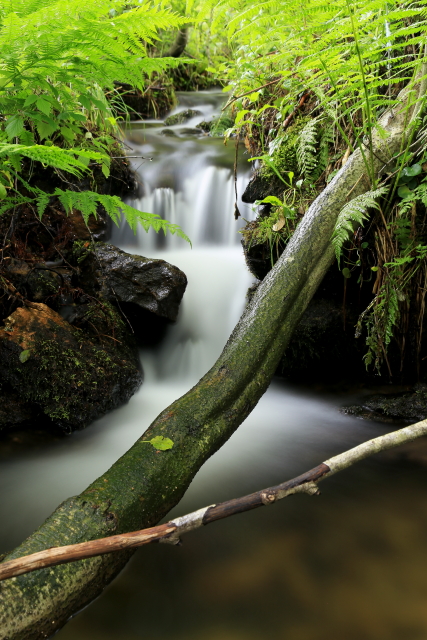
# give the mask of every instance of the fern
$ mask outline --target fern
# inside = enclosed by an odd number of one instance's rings
[[[40,162],[44,165],[49,166],[63,170],[77,176],[80,176],[89,169],[79,158],[86,158],[102,162],[109,161],[108,157],[98,152],[81,149],[64,149],[56,146],[34,145],[29,146],[17,144],[0,143],[0,158],[17,159],[18,163],[21,156]]]
[[[311,118],[299,134],[299,139],[296,152],[299,171],[309,180],[311,180],[318,163],[316,158],[317,154],[317,150],[316,146],[318,141],[319,118]]]
[[[84,0],[57,0],[53,2],[22,0],[12,3],[8,0],[0,0],[0,110],[4,115],[4,131],[9,142],[26,136],[29,129],[37,134],[40,140],[60,135],[70,142],[78,136],[87,118],[85,110],[92,108],[107,114],[110,107],[89,88],[100,87],[114,91],[114,82],[118,80],[142,88],[151,74],[179,64],[178,60],[167,58],[149,58],[145,46],[155,41],[159,29],[178,27],[185,21],[170,10],[150,5],[149,1],[143,1],[131,9],[124,0],[97,0],[91,3]]]
[[[388,187],[381,187],[375,190],[369,191],[356,197],[345,205],[338,216],[337,221],[331,239],[338,262],[342,254],[342,248],[344,244],[354,232],[354,225],[363,226],[364,221],[368,218],[368,210],[373,208],[379,210],[379,206],[376,200],[388,192]]]
[[[175,234],[191,244],[190,240],[178,225],[172,224],[155,214],[140,211],[122,202],[120,198],[116,196],[101,195],[91,191],[77,192],[68,190],[64,191],[57,188],[51,196],[57,196],[63,206],[66,213],[69,214],[75,209],[81,212],[85,222],[87,224],[91,215],[97,216],[98,206],[101,205],[116,225],[119,225],[122,215],[135,233],[139,224],[148,232],[152,228],[155,232],[163,231],[165,235],[168,233]],[[37,197],[38,213],[41,218],[45,210],[44,205],[48,205],[44,193]]]

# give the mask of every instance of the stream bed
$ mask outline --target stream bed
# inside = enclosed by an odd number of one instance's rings
[[[427,636],[427,474],[421,455],[414,461],[411,448],[402,452],[391,452],[365,462],[322,483],[320,497],[294,496],[275,505],[219,522],[186,536],[182,548],[156,544],[139,550],[120,575],[101,596],[57,633],[58,640],[330,640],[425,640]],[[118,229],[111,240],[126,251],[166,259],[186,272],[189,282],[177,324],[170,326],[161,345],[140,352],[145,381],[140,391],[123,407],[97,421],[85,431],[41,442],[39,447],[27,446],[19,438],[0,448],[1,462],[0,551],[10,549],[25,537],[64,499],[81,491],[131,446],[163,408],[192,387],[214,362],[243,310],[246,290],[253,280],[245,267],[238,230],[243,224],[234,222],[233,145],[226,147],[218,140],[188,132],[196,123],[218,112],[224,95],[215,91],[180,95],[180,108],[195,108],[204,113],[188,123],[170,128],[175,135],[163,135],[164,125],[158,122],[134,123],[127,136],[131,155],[147,157],[133,161],[141,183],[141,195],[133,204],[181,225],[193,243],[193,250],[180,239]],[[250,416],[224,446],[200,470],[182,501],[167,518],[282,482],[359,443],[389,431],[390,427],[339,413],[339,407],[355,402],[355,393],[310,389],[275,380]],[[242,192],[249,175],[248,162],[240,153],[238,191]],[[239,202],[239,209],[247,220],[254,215],[249,206]]]

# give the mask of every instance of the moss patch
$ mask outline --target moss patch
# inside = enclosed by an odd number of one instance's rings
[[[0,330],[0,352],[3,364],[3,377],[22,398],[39,406],[45,415],[66,431],[83,428],[93,420],[129,398],[140,383],[141,377],[135,362],[115,346],[110,348],[100,340],[89,340],[86,332],[72,327],[56,313],[42,304],[34,304],[30,307],[20,308],[6,320],[4,329]],[[113,310],[107,307],[107,313],[114,314]],[[119,325],[117,334],[122,338]],[[116,337],[113,342],[120,343]]]

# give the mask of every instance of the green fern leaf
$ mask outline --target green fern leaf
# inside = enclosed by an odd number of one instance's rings
[[[337,221],[331,239],[338,262],[340,262],[340,258],[342,254],[342,248],[344,244],[351,236],[354,232],[354,225],[363,226],[364,221],[368,218],[368,209],[380,209],[376,200],[388,192],[388,187],[381,187],[377,189],[369,191],[356,197],[345,205],[338,216]]]

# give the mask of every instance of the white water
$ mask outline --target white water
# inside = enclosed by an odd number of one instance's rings
[[[112,240],[128,251],[165,259],[184,270],[189,282],[177,323],[171,327],[161,347],[141,353],[146,380],[140,391],[125,406],[99,420],[87,430],[29,452],[17,449],[1,464],[0,475],[2,502],[0,509],[1,547],[10,548],[33,530],[64,499],[81,491],[125,452],[167,405],[187,391],[213,365],[243,308],[245,292],[251,280],[245,266],[235,222],[232,174],[234,149],[225,149],[220,141],[188,135],[177,125],[175,139],[159,135],[164,127],[153,121],[145,128],[137,123],[129,134],[130,154],[152,156],[152,162],[135,160],[145,192],[137,204],[143,210],[155,212],[180,225],[193,241],[192,251],[181,239],[140,233],[135,237],[121,229]],[[350,591],[348,602],[355,602],[354,611],[341,601],[344,621],[336,626],[324,622],[325,636],[319,633],[318,620],[330,610],[342,591],[338,576],[336,590],[328,598],[322,594],[328,569],[319,570],[325,556],[331,558],[331,567],[341,566],[358,524],[347,504],[354,491],[352,483],[329,484],[332,501],[297,498],[291,504],[235,518],[189,537],[183,551],[160,546],[141,551],[104,595],[58,634],[61,640],[261,640],[267,637],[314,640],[330,637],[391,640],[395,635],[378,633],[360,604],[361,598],[382,599],[371,590],[373,579],[358,582],[351,573],[343,583],[352,585],[359,599]],[[227,444],[203,466],[180,505],[174,511],[175,515],[280,482],[312,467],[333,454],[387,430],[339,413],[337,407],[347,399],[334,396],[324,397],[276,381]],[[206,119],[218,108],[219,94],[212,93],[183,96],[183,105],[201,109]],[[323,556],[310,561],[316,545],[324,544]],[[323,538],[316,537],[319,524],[332,525]],[[368,516],[381,527],[375,513],[384,514],[376,504]],[[358,482],[379,481],[368,468],[368,481],[360,474]],[[247,172],[244,161],[240,167],[239,190]],[[336,534],[348,525],[349,531],[344,543]],[[247,219],[251,216],[250,208],[240,203],[239,208]],[[306,513],[311,513],[311,525],[302,525]],[[410,640],[426,636],[401,633]],[[298,541],[312,534],[305,547]],[[312,626],[303,630],[305,615]],[[400,601],[393,600],[396,613]],[[323,509],[318,520],[312,520]]]

